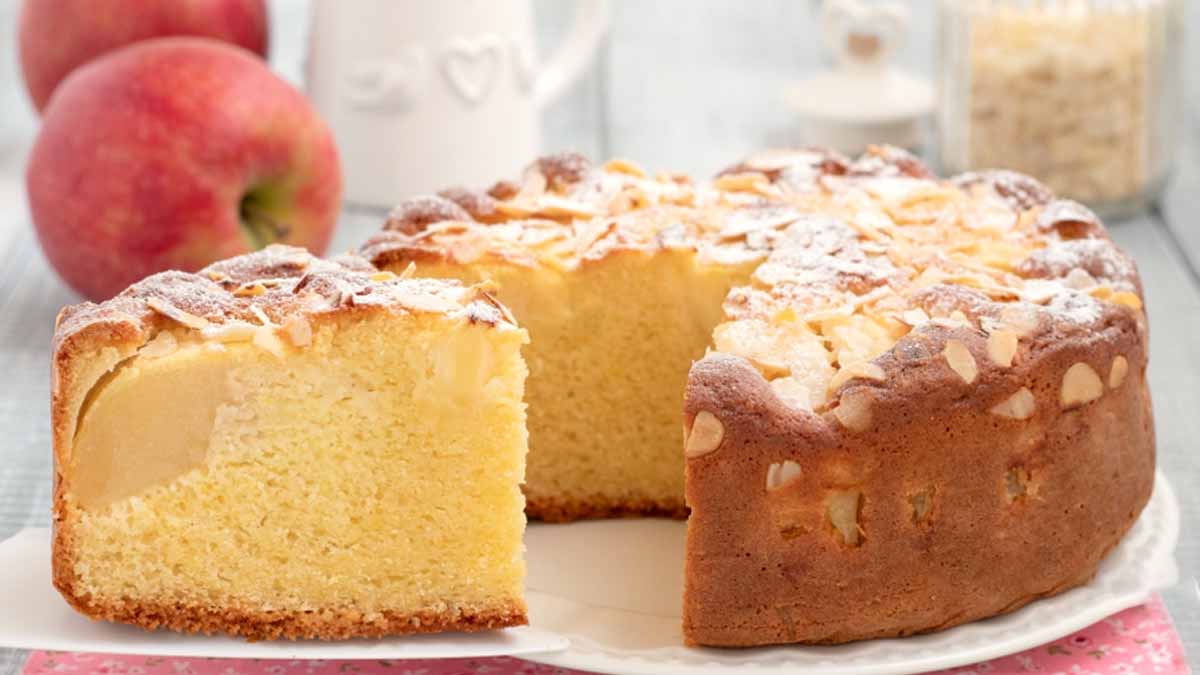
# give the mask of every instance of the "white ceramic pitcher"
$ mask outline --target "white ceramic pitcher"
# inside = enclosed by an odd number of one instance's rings
[[[512,175],[539,152],[540,111],[582,73],[591,62],[607,27],[607,0],[578,2],[571,30],[546,64],[535,63],[533,12],[529,0],[314,0],[311,11],[310,40],[306,66],[308,95],[333,129],[342,159],[346,200],[352,204],[387,208],[409,195],[428,193],[453,185],[484,186],[501,177]]]

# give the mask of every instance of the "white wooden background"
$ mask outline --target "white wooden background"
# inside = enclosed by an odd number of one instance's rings
[[[577,149],[594,157],[627,156],[648,166],[708,174],[751,149],[796,141],[794,123],[777,99],[780,85],[822,62],[809,0],[614,0],[612,30],[591,73],[548,110],[544,123],[546,150]],[[1158,426],[1160,464],[1177,487],[1184,509],[1184,532],[1178,553],[1184,580],[1164,595],[1190,654],[1200,659],[1200,491],[1200,266],[1200,145],[1196,142],[1200,60],[1200,3],[1191,2],[1188,18],[1190,37],[1185,54],[1190,103],[1177,174],[1159,210],[1113,227],[1115,238],[1139,260],[1147,291],[1152,341],[1151,379]],[[24,526],[49,523],[48,348],[54,314],[61,305],[78,299],[50,273],[32,237],[21,180],[25,152],[37,126],[18,79],[13,31],[18,0],[0,0],[0,373],[4,378],[0,394],[0,540]],[[299,84],[306,29],[307,0],[272,0],[272,64],[287,78]],[[910,68],[932,76],[934,53],[933,0],[912,0],[915,16],[913,37],[900,58]],[[543,52],[565,31],[572,4],[563,0],[536,0]],[[357,242],[351,230],[375,226],[376,214],[348,214],[334,246],[345,249]],[[0,673],[18,671],[24,655],[0,649]]]

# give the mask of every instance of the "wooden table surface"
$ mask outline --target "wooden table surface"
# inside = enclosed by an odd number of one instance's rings
[[[737,2],[705,2],[706,12],[689,11],[686,2],[646,5],[620,4],[615,9],[613,35],[596,71],[547,112],[547,147],[575,147],[594,155],[630,156],[654,168],[684,169],[704,176],[753,147],[788,142],[788,116],[765,101],[781,80],[795,72],[795,60],[814,59],[810,41],[792,39],[772,44],[690,42],[660,49],[663,30],[689,37],[688,23],[720,26],[751,21]],[[1200,147],[1190,135],[1181,143],[1179,167],[1159,207],[1140,217],[1110,226],[1114,238],[1138,260],[1146,291],[1152,345],[1150,375],[1157,424],[1159,464],[1175,486],[1183,511],[1183,531],[1177,554],[1183,578],[1164,595],[1190,655],[1200,660],[1200,489],[1200,331]],[[0,153],[0,371],[3,377],[0,420],[0,541],[24,527],[49,525],[51,457],[48,417],[49,349],[55,315],[61,306],[79,300],[49,269],[34,238],[24,198],[21,151]],[[381,222],[378,213],[347,212],[335,239],[334,250],[350,249]],[[776,13],[760,13],[757,25],[738,25],[742,35],[765,35],[771,23],[798,25],[804,10],[786,2],[770,3]],[[276,58],[296,64],[301,37],[276,41]],[[15,672],[24,661],[24,653],[0,649],[0,673]],[[552,15],[566,15],[549,3],[541,4]],[[551,16],[550,27],[564,25],[563,16]],[[722,107],[720,115],[695,103]],[[918,48],[916,60],[929,57]],[[711,82],[723,82],[718,93]],[[640,66],[653,61],[652,71]],[[776,58],[760,57],[771,50]]]

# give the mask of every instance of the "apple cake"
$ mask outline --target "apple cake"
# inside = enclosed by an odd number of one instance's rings
[[[524,624],[523,499],[520,489],[527,446],[523,392],[526,369],[519,350],[528,337],[483,286],[404,278],[375,270],[356,257],[323,262],[296,248],[276,246],[215,264],[197,273],[167,272],[148,277],[105,303],[70,306],[60,314],[54,341],[52,412],[55,464],[53,574],[55,586],[76,609],[90,617],[183,631],[222,632],[252,638],[343,638],[450,630],[469,631]]]
[[[939,180],[909,153],[883,146],[853,161],[820,149],[756,154],[702,184],[674,174],[651,175],[626,160],[594,166],[575,154],[542,158],[519,178],[481,190],[457,188],[403,203],[360,252],[380,268],[498,285],[498,295],[532,336],[527,346],[530,449],[526,489],[528,515],[548,520],[617,515],[689,515],[683,629],[688,643],[723,646],[838,642],[935,630],[1001,613],[1085,582],[1135,519],[1152,491],[1155,436],[1145,378],[1147,334],[1137,270],[1087,209],[1018,174],[994,170]],[[683,399],[683,452],[677,425]]]

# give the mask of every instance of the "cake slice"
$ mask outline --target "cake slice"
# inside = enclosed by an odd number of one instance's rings
[[[355,259],[323,261],[295,248],[275,247],[215,264],[196,274],[170,272],[153,275],[105,303],[70,306],[59,317],[54,344],[52,411],[55,464],[53,573],[55,586],[76,609],[90,617],[183,631],[222,632],[251,638],[344,638],[452,630],[469,631],[525,624],[522,481],[527,443],[523,391],[526,369],[519,352],[528,337],[485,289],[445,281],[398,278]]]

